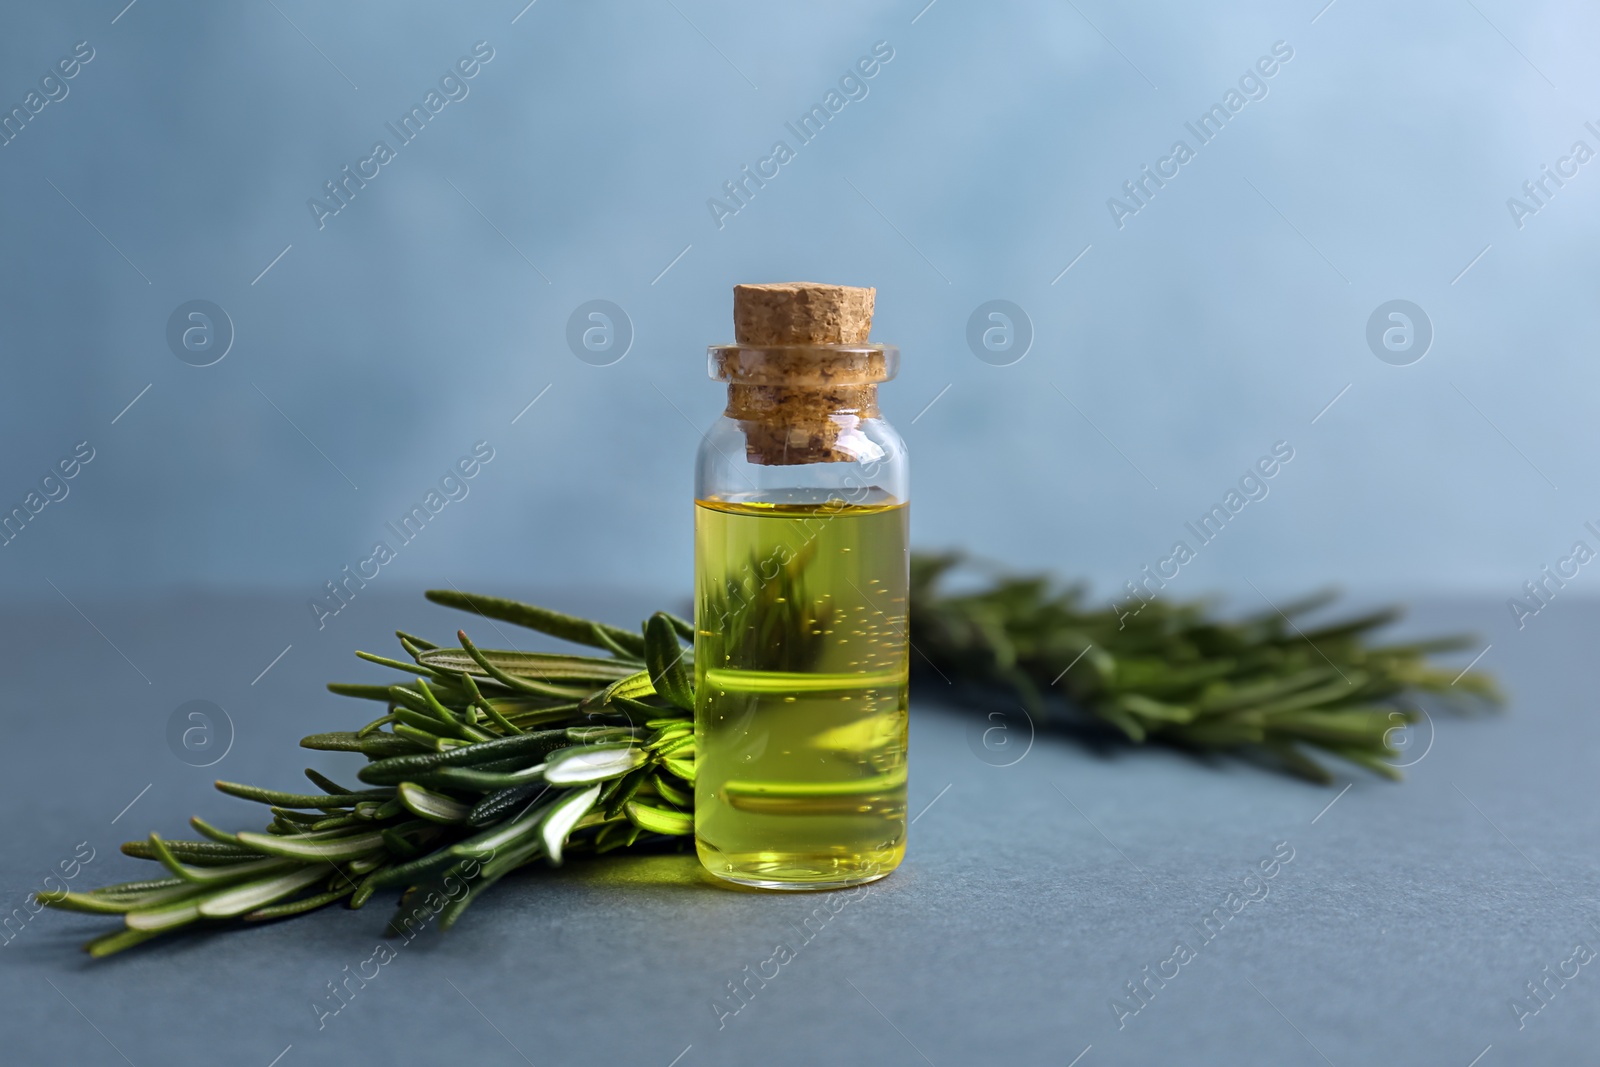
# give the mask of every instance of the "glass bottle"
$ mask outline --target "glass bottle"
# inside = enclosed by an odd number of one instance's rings
[[[877,410],[877,384],[895,376],[898,349],[868,341],[874,290],[798,283],[735,287],[736,343],[709,348],[710,376],[728,384],[728,407],[704,437],[697,461],[695,518],[696,840],[700,860],[712,874],[727,881],[773,889],[825,889],[872,881],[889,873],[903,859],[906,835],[908,512],[908,466],[905,444]]]

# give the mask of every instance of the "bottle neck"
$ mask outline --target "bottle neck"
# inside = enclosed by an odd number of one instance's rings
[[[738,422],[746,440],[746,457],[750,463],[766,465],[854,462],[860,458],[854,445],[861,421],[880,418],[876,386],[894,375],[899,351],[886,345],[738,345],[712,346],[710,368],[712,376],[729,384],[725,416]]]
[[[740,384],[729,384],[726,416],[738,421],[745,434],[747,459],[762,465],[781,465],[829,462],[852,462],[857,458],[855,450],[841,447],[840,437],[855,430],[861,420],[879,418],[875,383],[841,385],[825,388]]]

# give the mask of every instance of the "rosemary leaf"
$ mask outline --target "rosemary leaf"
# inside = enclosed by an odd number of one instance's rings
[[[85,949],[92,957],[99,958],[111,955],[135,946],[159,935],[159,931],[147,931],[124,929],[94,939],[85,945]]]
[[[638,767],[647,758],[643,750],[630,740],[569,747],[551,754],[546,763],[544,779],[553,785],[580,785],[619,777]]]
[[[686,835],[693,832],[693,817],[691,813],[671,810],[635,800],[627,803],[625,809],[627,817],[640,828],[651,832],[670,835]]]
[[[553,865],[560,865],[562,861],[562,847],[568,835],[578,822],[593,806],[601,791],[601,785],[595,784],[586,789],[570,791],[547,811],[539,826],[539,838],[543,851]]]
[[[370,789],[347,794],[316,795],[312,794],[294,794],[263,789],[247,785],[218,780],[214,785],[218,790],[233,796],[265,804],[298,809],[324,809],[350,806],[358,802],[376,797],[393,797],[393,789]]]
[[[530,679],[596,682],[608,682],[627,676],[638,669],[630,663],[611,659],[560,654],[479,649],[480,653],[487,661],[508,674]],[[417,661],[424,665],[455,674],[489,674],[477,659],[463,649],[440,648],[422,653]]]
[[[216,893],[202,899],[198,906],[199,913],[208,918],[225,918],[238,916],[282,899],[325,877],[332,871],[332,867],[313,866],[302,868]]]
[[[353,858],[383,845],[382,832],[373,832],[329,839],[309,841],[284,838],[250,832],[242,832],[236,835],[241,842],[262,853],[296,859],[334,861]]]
[[[471,810],[471,806],[411,782],[404,782],[399,787],[399,796],[406,808],[423,819],[446,824],[464,822]]]
[[[357,887],[350,886],[345,888],[330,891],[286,903],[261,907],[243,914],[242,918],[247,921],[263,921],[287,917],[311,911],[349,896],[357,891]]]
[[[645,626],[646,659],[654,691],[675,706],[692,712],[694,705],[693,687],[684,664],[686,651],[679,642],[679,634],[669,615],[659,611],[649,619]]]
[[[424,595],[433,602],[538,631],[576,644],[596,644],[595,632],[602,632],[613,642],[633,655],[642,656],[645,643],[640,635],[620,628],[505,599],[450,590],[429,590]]]

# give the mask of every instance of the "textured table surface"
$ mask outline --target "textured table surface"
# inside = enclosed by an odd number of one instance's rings
[[[1337,786],[1323,790],[1233,761],[1204,762],[1162,749],[1098,751],[1044,731],[1027,748],[1026,724],[1014,720],[1007,756],[981,745],[982,720],[922,689],[913,699],[911,852],[900,871],[861,896],[729,892],[706,883],[689,854],[535,870],[505,881],[449,933],[393,943],[393,957],[333,1015],[327,990],[374,956],[389,909],[385,901],[230,934],[190,936],[93,963],[76,946],[107,923],[54,911],[30,916],[23,901],[60,862],[93,853],[74,886],[145,876],[149,865],[120,856],[115,845],[153,829],[180,836],[191,812],[240,829],[260,822],[260,808],[211,792],[213,777],[298,789],[302,765],[349,778],[353,760],[294,748],[301,734],[358,722],[366,709],[325,693],[324,681],[374,679],[350,649],[388,650],[391,627],[448,634],[458,618],[394,592],[367,595],[317,632],[300,601],[262,596],[180,596],[155,604],[13,605],[4,620],[7,770],[0,783],[7,828],[0,892],[11,920],[0,956],[2,1060],[9,1064],[616,1064],[1153,1064],[1569,1064],[1597,1062],[1600,963],[1574,963],[1600,942],[1596,919],[1600,807],[1593,784],[1600,731],[1592,683],[1600,605],[1558,601],[1518,633],[1501,604],[1427,604],[1412,617],[1417,628],[1475,626],[1493,646],[1484,659],[1514,694],[1507,714],[1473,719],[1435,716],[1431,739],[1418,733],[1404,786],[1341,770]],[[166,740],[173,709],[198,698],[224,707],[235,734],[225,757],[208,769],[185,765]],[[556,597],[553,603],[627,622],[655,604]],[[782,943],[794,958],[769,964]]]

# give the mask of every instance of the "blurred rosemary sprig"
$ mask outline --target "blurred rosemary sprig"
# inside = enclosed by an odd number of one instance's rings
[[[1372,632],[1396,620],[1402,613],[1393,607],[1305,630],[1293,621],[1328,605],[1336,594],[1323,592],[1233,622],[1219,618],[1205,603],[1150,599],[1135,610],[1089,606],[1083,586],[1058,587],[1046,576],[999,577],[973,593],[943,593],[940,583],[963,559],[955,553],[913,555],[909,629],[920,659],[950,680],[994,688],[1019,699],[1031,715],[1048,721],[1063,702],[1107,722],[1133,742],[1160,741],[1195,750],[1226,750],[1267,756],[1292,773],[1326,784],[1332,776],[1307,750],[1339,757],[1397,780],[1395,734],[1420,714],[1400,699],[1412,694],[1431,693],[1447,704],[1501,704],[1502,696],[1492,677],[1478,672],[1456,673],[1431,666],[1429,656],[1468,648],[1472,639],[1458,636],[1387,645],[1373,643]]]
[[[559,865],[566,855],[683,844],[693,828],[694,737],[690,623],[658,611],[636,632],[499,598],[431,590],[430,600],[603,651],[589,656],[480,649],[460,630],[455,648],[397,632],[406,660],[357,652],[362,659],[407,674],[404,684],[332,684],[335,694],[384,702],[387,711],[358,730],[309,735],[302,747],[363,754],[359,788],[349,788],[311,769],[304,772],[320,792],[301,795],[218,781],[220,791],[269,806],[273,818],[262,832],[227,832],[193,817],[197,840],[167,840],[155,835],[122,846],[126,854],[159,862],[167,876],[38,898],[56,908],[121,917],[123,927],[86,945],[93,956],[108,956],[168,932],[197,926],[280,919],[340,901],[359,909],[381,888],[403,890],[390,930],[401,934],[436,918],[445,930],[502,876],[540,860]],[[973,594],[945,594],[938,585],[959,556],[912,556],[911,637],[915,649],[946,677],[1015,694],[1036,714],[1047,715],[1055,690],[1137,741],[1160,740],[1198,749],[1260,749],[1292,771],[1322,781],[1328,773],[1303,750],[1316,748],[1395,778],[1389,733],[1416,714],[1395,701],[1409,691],[1499,701],[1492,679],[1470,672],[1457,679],[1428,665],[1428,655],[1464,647],[1460,638],[1379,647],[1367,635],[1396,616],[1381,612],[1302,633],[1286,620],[1326,604],[1325,595],[1235,623],[1220,621],[1201,605],[1152,600],[1135,616],[1084,607],[1082,589],[1055,590],[1046,577],[1003,578]],[[760,640],[772,638],[745,609],[725,616]]]

